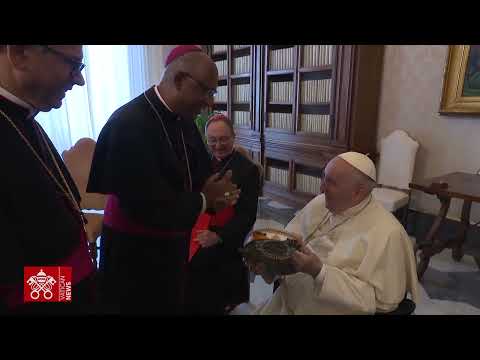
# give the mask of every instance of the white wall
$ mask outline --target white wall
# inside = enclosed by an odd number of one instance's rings
[[[414,179],[436,176],[455,171],[470,172],[475,173],[480,167],[480,117],[470,116],[463,117],[441,116],[438,113],[442,93],[443,77],[448,47],[444,45],[427,46],[419,45],[398,46],[386,46],[379,111],[378,140],[396,128],[404,129],[420,143],[414,174]],[[437,214],[440,205],[437,198],[414,190],[412,207],[423,212]],[[462,200],[453,200],[447,217],[454,219],[460,219]],[[480,204],[472,204],[472,221],[480,221]]]

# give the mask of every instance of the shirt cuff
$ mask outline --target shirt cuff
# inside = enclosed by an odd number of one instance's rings
[[[206,208],[206,200],[205,196],[201,191],[200,194],[202,198],[202,205],[201,214],[205,212]]]

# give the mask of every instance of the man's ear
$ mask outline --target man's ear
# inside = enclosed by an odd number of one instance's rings
[[[10,62],[15,69],[20,70],[27,70],[29,66],[29,60],[33,55],[31,51],[30,46],[26,45],[7,45],[7,56]]]
[[[183,72],[179,71],[174,76],[174,84],[177,91],[178,91],[181,89],[183,80],[186,76],[187,75]]]
[[[355,187],[354,194],[357,198],[360,197],[364,196],[363,195],[367,190],[367,186],[365,184],[361,183]]]

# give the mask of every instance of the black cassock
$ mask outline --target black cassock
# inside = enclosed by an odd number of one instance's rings
[[[191,230],[202,208],[201,188],[211,172],[208,153],[194,122],[182,119],[164,106],[152,87],[143,94],[134,99],[114,112],[100,133],[94,154],[87,191],[97,193],[109,194],[105,215],[101,240],[100,276],[103,311],[110,313],[179,314],[183,313],[184,284],[188,246]],[[188,165],[191,173],[192,192],[189,185]],[[151,105],[157,110],[159,119]],[[181,136],[183,131],[184,143]]]
[[[51,178],[11,124],[0,113],[0,163],[2,168],[0,178],[0,236],[1,240],[0,261],[0,312],[11,314],[77,314],[93,311],[94,281],[94,268],[89,256],[86,239],[83,234],[83,226],[79,216],[70,201]],[[72,303],[23,303],[24,266],[72,266],[73,285],[72,292]],[[79,204],[80,196],[72,179],[55,148],[41,128],[37,128],[35,120],[29,116],[28,110],[0,96],[0,108],[13,122],[29,142],[59,182],[63,185],[62,180],[41,137],[41,131],[46,139],[60,169]]]
[[[256,165],[238,152],[234,152],[231,156],[219,162],[213,160],[213,169],[222,173],[227,170],[232,170],[232,180],[241,190],[240,198],[234,208],[234,215],[223,227],[210,226],[209,230],[215,232],[222,238],[223,242],[207,248],[200,248],[191,259],[188,268],[188,281],[186,301],[188,314],[201,315],[223,315],[226,306],[236,305],[249,301],[249,277],[248,270],[244,264],[238,249],[242,247],[247,234],[252,228],[256,219],[259,191],[259,171]]]

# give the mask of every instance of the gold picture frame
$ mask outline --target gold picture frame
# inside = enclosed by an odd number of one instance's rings
[[[439,113],[453,115],[466,114],[480,114],[480,45],[454,45],[449,46],[445,70],[442,97]]]

